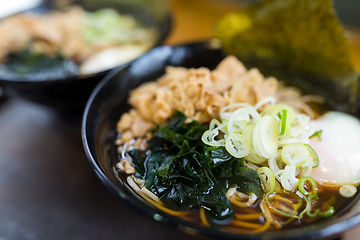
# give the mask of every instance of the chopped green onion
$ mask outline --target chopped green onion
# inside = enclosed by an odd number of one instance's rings
[[[301,193],[305,195],[313,194],[317,194],[317,187],[316,183],[313,178],[309,177],[303,177],[299,180],[298,185],[298,187]],[[305,188],[307,187],[307,183],[308,183],[311,190],[309,191],[308,192]]]
[[[276,182],[275,177],[272,171],[267,167],[261,167],[257,169],[258,175],[259,173],[260,178],[262,181],[266,192],[271,192],[275,190],[275,186]]]
[[[262,112],[261,111],[261,116],[277,114],[276,113],[284,109],[288,112],[288,117],[287,115],[288,120],[290,120],[291,124],[295,119],[295,110],[289,105],[282,103],[277,103],[279,104],[275,104],[268,107]]]
[[[250,144],[252,141],[252,137],[255,126],[255,124],[251,124],[247,126],[242,133],[242,134],[249,142]]]
[[[234,103],[236,104],[231,104],[223,108],[220,112],[220,117],[222,121],[229,120],[233,113],[234,112],[225,112],[228,110],[234,108],[239,109],[237,108],[246,107],[251,108],[252,106],[246,103]]]
[[[236,121],[237,120],[233,121],[233,129],[235,133],[242,133],[247,126],[248,126],[248,122],[246,120],[242,120]]]
[[[319,214],[320,210],[318,209],[313,213],[311,212],[313,203],[319,199],[317,195],[318,194],[310,194],[307,199],[306,212],[306,214],[310,217],[314,218],[315,217]]]
[[[222,123],[221,125],[221,122],[214,118],[214,119],[211,120],[209,125],[209,129],[211,130],[221,127]]]
[[[291,125],[292,123],[288,117],[288,111],[285,109],[281,109],[277,114],[278,118],[279,116],[280,122],[279,135],[284,136],[288,136],[290,135],[290,131]]]
[[[319,212],[319,213],[318,215],[322,217],[327,217],[332,216],[335,212],[335,210],[333,206],[330,206],[328,210],[324,212]]]
[[[245,137],[240,134],[235,133],[231,133],[227,138],[225,143],[225,147],[228,152],[233,156],[237,158],[241,158],[245,156],[249,153],[250,149],[249,143],[248,142]]]
[[[242,133],[242,134],[248,141],[250,145],[250,151],[248,155],[244,157],[246,158],[245,159],[251,162],[256,164],[260,164],[266,161],[267,159],[263,157],[260,157],[256,152],[253,147],[253,142],[252,137],[255,124],[251,124],[246,127]]]
[[[293,195],[288,199],[280,196],[285,193],[281,193],[271,192],[272,193],[267,193],[264,198],[268,205],[275,213],[286,217],[299,219],[302,218],[303,212],[302,215],[299,215],[296,209],[300,208],[302,204],[302,199],[300,198],[295,194],[291,193],[287,193],[286,194],[287,195]],[[278,208],[275,204],[279,204],[281,207]],[[291,209],[290,206],[294,208]],[[288,200],[290,199],[294,199],[292,200]],[[295,201],[297,202],[292,202]]]
[[[317,131],[310,136],[309,138],[316,137],[317,137],[318,141],[321,141],[321,137],[323,130],[318,130],[320,131]]]
[[[253,133],[253,142],[254,148],[257,154],[261,157],[269,158],[275,155],[278,148],[279,142],[279,135],[278,124],[276,120],[273,116],[268,115],[263,117],[256,123]]]
[[[313,148],[308,144],[303,144],[308,148],[311,159],[312,157],[313,164],[312,168],[315,168],[319,166],[319,159],[317,154]]]
[[[334,214],[335,213],[335,209],[331,206],[328,207],[328,210],[327,210],[323,212],[318,209],[314,212],[312,213],[311,211],[314,204],[319,198],[317,194],[311,194],[306,197],[304,195],[304,197],[306,201],[306,206],[304,210],[300,213],[300,218],[302,218],[305,213],[310,217],[314,218],[314,217],[318,216],[323,217],[328,217]]]
[[[213,146],[223,146],[224,144],[224,139],[217,140],[215,139],[219,132],[218,130],[208,130],[204,132],[201,139],[206,145]]]
[[[309,158],[309,152],[307,148],[304,144],[298,143],[291,143],[293,144],[288,144],[284,145],[281,152],[281,156],[283,160],[286,164],[292,165],[296,165],[298,167],[304,164]]]
[[[240,121],[245,120],[250,121],[250,117],[251,117],[256,121],[258,121],[261,117],[259,113],[252,107],[243,107],[234,111],[229,119],[227,123],[228,131],[230,134],[235,132],[238,130],[234,124],[235,121]]]
[[[225,141],[224,137],[221,137],[218,139],[220,132],[222,132],[226,138],[227,133],[225,124],[221,124],[217,119],[212,119],[209,125],[209,130],[205,131],[202,136],[202,140],[206,145],[213,146],[224,146],[225,142]]]
[[[280,180],[283,187],[285,189],[289,191],[291,191],[295,190],[298,184],[299,180],[300,179],[296,178],[296,166],[292,165],[286,165],[281,175]]]
[[[346,198],[350,198],[354,196],[357,191],[357,188],[355,186],[351,185],[344,185],[340,187],[339,191],[340,195]]]
[[[268,158],[261,157],[258,155],[254,149],[251,149],[248,155],[244,157],[246,158],[245,159],[251,162],[256,164],[260,164],[266,161],[267,159]]]

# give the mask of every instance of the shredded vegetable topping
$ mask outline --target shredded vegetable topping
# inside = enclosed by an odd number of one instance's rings
[[[233,156],[239,158],[245,157],[245,159],[255,164],[261,164],[268,160],[269,170],[274,177],[277,176],[277,179],[283,188],[290,191],[295,190],[301,177],[309,177],[311,173],[311,169],[319,164],[319,160],[315,151],[308,145],[311,127],[309,117],[304,114],[299,114],[290,106],[286,104],[276,104],[276,99],[269,97],[261,101],[253,107],[248,104],[234,104],[223,108],[220,114],[221,122],[214,118],[210,123],[209,128],[203,135],[202,139],[204,143],[210,146],[225,146],[226,150]],[[260,114],[257,110],[269,104]],[[281,169],[277,161],[281,161]]]
[[[253,107],[248,104],[233,104],[223,108],[220,114],[221,120],[213,119],[209,125],[209,129],[203,134],[202,141],[209,146],[224,146],[231,155],[237,158],[245,158],[257,171],[260,177],[265,195],[264,202],[275,214],[291,218],[301,219],[305,214],[309,217],[329,216],[334,213],[333,207],[329,206],[327,210],[322,212],[319,208],[314,207],[318,199],[316,182],[310,176],[311,170],[319,165],[319,159],[315,151],[309,144],[309,138],[315,136],[320,138],[322,130],[311,135],[312,127],[310,123],[310,119],[307,115],[298,113],[289,105],[281,103],[276,104],[276,100],[268,96]],[[249,203],[237,199],[239,195],[234,187],[228,190],[227,195],[231,202],[238,206],[244,206]],[[352,196],[353,189],[351,185],[347,187],[342,187],[342,193],[347,196]],[[262,107],[263,111],[259,112]]]

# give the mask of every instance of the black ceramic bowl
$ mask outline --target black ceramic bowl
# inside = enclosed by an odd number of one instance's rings
[[[70,109],[80,109],[81,113],[92,91],[98,83],[111,69],[93,74],[85,75],[74,74],[67,77],[48,77],[23,75],[23,76],[0,73],[0,85],[3,89],[6,95],[12,97],[18,97],[62,111],[67,111]],[[103,0],[99,1],[93,0],[75,0],[69,1],[43,0],[39,5],[26,11],[42,13],[67,7],[71,4],[81,5],[86,11],[93,11],[108,7],[113,8],[122,13],[127,13],[133,16],[147,26],[150,26],[156,29],[158,33],[158,38],[154,47],[160,44],[169,33],[171,25],[171,19],[165,0],[162,6],[158,6],[161,1],[137,1],[115,0]],[[127,64],[123,64],[120,68]]]
[[[360,205],[355,205],[360,196],[355,198],[354,203],[334,216],[314,224],[287,230],[273,231],[250,235],[237,234],[210,229],[186,222],[163,212],[145,201],[134,192],[128,185],[123,175],[117,173],[115,166],[118,161],[117,154],[117,148],[114,143],[117,135],[116,130],[116,123],[121,115],[130,108],[127,102],[129,91],[144,82],[155,80],[163,74],[165,66],[170,65],[174,66],[197,67],[205,66],[213,70],[225,55],[209,41],[187,45],[177,46],[162,46],[154,49],[135,61],[129,66],[119,71],[113,71],[106,76],[93,92],[88,102],[83,116],[82,135],[84,148],[90,163],[97,175],[108,189],[121,200],[136,210],[160,222],[170,225],[177,229],[190,233],[225,239],[318,239],[334,237],[346,230],[360,223]],[[262,66],[258,66],[261,72]]]

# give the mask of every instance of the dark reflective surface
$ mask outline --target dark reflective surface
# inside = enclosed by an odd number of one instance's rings
[[[217,47],[215,41],[172,47],[166,46],[156,48],[133,63],[128,67],[120,71],[113,71],[99,84],[91,96],[86,108],[83,121],[82,133],[85,150],[91,165],[100,179],[114,195],[134,209],[158,221],[188,233],[216,237],[224,239],[266,239],[318,239],[333,238],[337,236],[343,231],[360,223],[359,207],[353,208],[353,204],[347,207],[352,210],[341,216],[336,215],[318,223],[294,229],[263,233],[256,235],[238,235],[205,228],[182,221],[177,218],[164,213],[142,200],[139,196],[135,194],[127,184],[123,176],[118,176],[114,170],[117,159],[114,141],[116,137],[115,126],[122,113],[129,109],[126,101],[130,90],[147,81],[155,80],[163,74],[165,66],[170,65],[176,66],[195,67],[205,66],[212,69],[223,59],[224,55]],[[261,72],[263,66],[258,66]],[[360,195],[354,200],[358,201]]]

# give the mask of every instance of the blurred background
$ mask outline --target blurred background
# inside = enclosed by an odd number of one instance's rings
[[[213,28],[217,20],[219,20],[222,16],[228,12],[233,11],[242,7],[249,3],[257,1],[257,0],[192,0],[170,0],[169,2],[174,15],[174,22],[172,31],[166,41],[166,43],[173,44],[206,39],[213,36]],[[360,5],[360,1],[356,0],[334,0],[334,5],[339,18],[344,25],[346,30],[346,35],[349,39],[354,55],[354,61],[358,71],[360,71],[360,17],[359,13]]]

